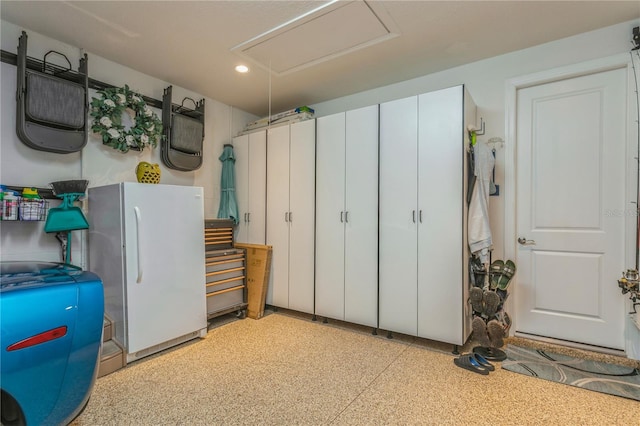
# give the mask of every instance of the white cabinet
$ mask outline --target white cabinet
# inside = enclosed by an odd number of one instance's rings
[[[378,255],[378,105],[328,116],[317,119],[316,162],[316,275],[315,288],[315,314],[377,328],[378,284],[377,264]]]
[[[236,176],[236,193],[240,218],[236,231],[236,241],[241,243],[260,244],[265,244],[266,232],[266,129],[258,132],[243,135],[233,138],[233,143],[236,160],[235,166]]]
[[[266,244],[273,246],[272,265],[266,301],[267,304],[313,314],[314,306],[314,257],[315,173],[315,119],[267,129],[267,201]]]
[[[385,103],[380,105],[380,195],[379,328],[459,345],[465,342],[470,332],[470,315],[466,301],[468,293],[466,226],[466,145],[466,125],[475,121],[475,106],[463,85]]]
[[[417,150],[417,96],[380,104],[380,208],[379,289],[379,328],[411,335],[417,335],[417,226],[416,220],[417,206],[417,173],[418,167]]]

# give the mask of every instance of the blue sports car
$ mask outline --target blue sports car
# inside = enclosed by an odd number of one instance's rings
[[[87,403],[97,376],[102,338],[104,307],[104,293],[101,279],[93,273],[84,271],[72,265],[46,262],[0,262],[0,367],[1,417],[2,425],[66,425],[78,416]]]

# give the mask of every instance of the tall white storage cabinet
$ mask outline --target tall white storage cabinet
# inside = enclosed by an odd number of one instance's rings
[[[466,150],[468,146],[467,124],[475,122],[475,105],[463,85],[385,103],[380,105],[380,193],[379,328],[458,345],[463,345],[470,333],[470,313],[466,301],[468,294],[468,257],[466,229]]]
[[[315,196],[315,119],[271,128],[267,132],[267,244],[273,246],[272,264],[266,300],[266,304],[312,314],[314,310],[314,252]]]
[[[323,117],[317,119],[316,148],[316,253],[315,314],[377,328],[378,290],[378,121],[378,105]]]
[[[233,144],[236,157],[236,191],[240,220],[236,232],[236,241],[241,243],[260,244],[265,244],[266,238],[266,130],[233,137]]]

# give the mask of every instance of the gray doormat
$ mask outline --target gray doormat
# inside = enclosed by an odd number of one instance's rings
[[[614,395],[636,400],[640,400],[640,369],[574,357],[550,352],[540,349],[526,348],[510,345],[505,350],[507,358],[502,364],[502,368],[514,372],[590,390]]]

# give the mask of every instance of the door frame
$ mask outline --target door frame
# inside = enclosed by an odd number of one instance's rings
[[[505,259],[516,259],[517,249],[517,223],[516,164],[517,142],[516,134],[517,106],[517,90],[529,87],[621,68],[627,70],[627,119],[626,146],[627,160],[625,164],[625,205],[635,210],[637,171],[637,165],[634,159],[637,154],[637,128],[634,116],[636,112],[634,93],[633,73],[630,54],[624,53],[603,58],[560,67],[510,79],[505,82],[505,133],[506,137],[504,153],[505,172],[504,177],[504,233],[503,248]],[[625,217],[625,264],[631,267],[635,265],[635,216],[628,214]],[[515,310],[514,295],[505,303],[510,310],[513,323],[509,334],[513,336],[517,328],[518,314]],[[515,274],[511,288],[513,293],[518,291],[518,274]],[[630,353],[632,342],[626,337],[626,352]],[[623,330],[625,336],[629,336],[629,330]],[[629,329],[629,321],[626,321],[626,328]]]

